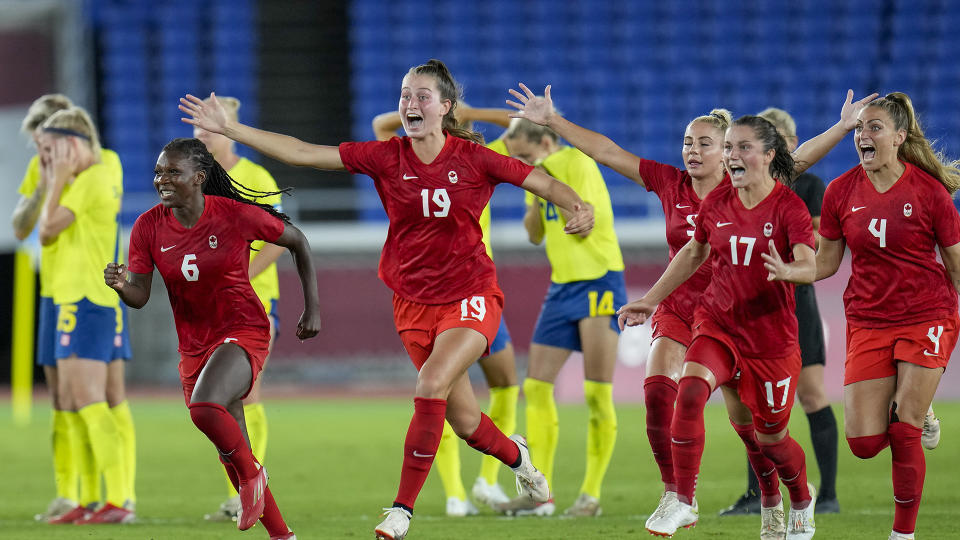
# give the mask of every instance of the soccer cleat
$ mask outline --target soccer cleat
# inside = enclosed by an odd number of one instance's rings
[[[214,513],[204,515],[204,519],[208,521],[222,522],[229,521],[236,521],[240,508],[240,499],[239,494],[224,501]]]
[[[651,522],[664,516],[672,510],[672,506],[676,504],[678,501],[676,492],[672,491],[665,491],[661,496],[660,500],[656,509],[648,518],[646,522],[645,527],[649,528]]]
[[[915,540],[915,537],[913,533],[907,534],[903,533],[899,533],[893,530],[887,540]]]
[[[521,463],[516,468],[512,469],[516,475],[517,487],[518,493],[525,494],[529,496],[534,502],[547,502],[551,497],[549,487],[545,476],[533,465],[526,442],[523,436],[516,434],[509,438],[514,441],[520,452]]]
[[[383,515],[387,517],[375,528],[376,540],[403,540],[408,531],[412,514],[403,508],[395,507],[385,508]]]
[[[648,522],[646,528],[648,532],[655,536],[672,537],[679,528],[692,528],[697,524],[699,514],[698,505],[695,498],[692,506],[678,501],[671,507],[669,511],[659,518]]]
[[[791,507],[788,519],[786,540],[808,540],[813,538],[816,529],[814,516],[815,510],[816,490],[812,484],[808,484],[808,489],[812,498],[806,509],[796,510]]]
[[[265,502],[265,493],[268,481],[268,476],[265,468],[261,467],[253,479],[247,482],[241,482],[239,486],[240,508],[237,515],[237,526],[239,530],[246,530],[252,527],[259,519],[263,513]]]
[[[940,427],[940,420],[934,415],[932,410],[929,409],[924,419],[921,439],[921,443],[924,448],[928,450],[933,450],[939,445],[941,432]]]
[[[55,497],[49,504],[45,512],[34,516],[34,520],[48,522],[62,516],[74,509],[77,508],[78,504],[72,500],[61,497]]]
[[[761,506],[761,527],[760,540],[784,540],[786,536],[786,525],[785,514],[783,508],[783,500],[779,504],[769,508]]]
[[[479,510],[468,499],[460,499],[456,497],[448,497],[446,504],[446,515],[450,517],[461,517],[479,514]]]
[[[818,497],[816,503],[815,512],[817,515],[824,514],[835,514],[840,512],[840,506],[838,501],[836,498],[826,499]]]
[[[544,517],[553,515],[555,511],[555,504],[553,499],[540,503],[535,502],[528,495],[520,495],[505,503],[492,505],[493,509],[508,516],[513,516],[517,517],[526,516],[539,516]]]
[[[498,483],[490,484],[482,477],[478,477],[475,482],[472,488],[472,496],[477,502],[491,507],[497,504],[503,504],[509,502],[509,499]]]
[[[748,490],[730,506],[719,512],[719,516],[746,515],[761,513],[761,504],[759,494],[752,490]]]
[[[566,509],[563,513],[564,516],[575,517],[596,517],[601,515],[602,511],[598,499],[585,493],[581,493],[572,506]]]
[[[48,523],[53,524],[72,524],[84,519],[89,515],[93,513],[93,508],[96,504],[92,504],[88,506],[90,507],[78,506],[59,517],[48,520]]]
[[[78,525],[101,524],[121,524],[132,523],[135,519],[135,514],[129,510],[114,505],[110,503],[107,503],[94,513],[88,515],[83,519],[74,522]]]
[[[296,540],[296,536],[292,531],[288,531],[286,534],[278,536],[272,536],[271,535],[270,540]]]

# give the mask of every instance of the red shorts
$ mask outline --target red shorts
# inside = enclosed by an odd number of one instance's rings
[[[949,318],[923,322],[905,326],[881,328],[865,328],[847,324],[847,352],[844,381],[845,385],[861,381],[890,377],[897,374],[897,362],[901,361],[928,368],[946,368],[958,338],[958,317],[955,315]]]
[[[395,294],[393,299],[395,324],[401,339],[415,367],[419,370],[431,354],[436,337],[446,330],[453,328],[470,328],[479,332],[487,339],[487,347],[483,354],[488,354],[490,345],[494,340],[500,324],[503,306],[503,295],[499,288],[495,286],[477,295],[450,303],[436,305],[424,304],[407,300]]]
[[[671,310],[666,309],[661,305],[659,305],[651,318],[652,324],[652,342],[661,337],[665,337],[675,341],[689,348],[692,340],[692,330],[690,322],[683,319]]]
[[[739,397],[752,413],[754,427],[758,432],[771,434],[780,432],[787,427],[795,397],[799,375],[802,368],[802,361],[799,345],[795,344],[792,352],[783,357],[769,358],[753,358],[741,356],[729,336],[710,322],[706,321],[698,327],[695,338],[688,350],[687,359],[704,365],[714,373],[718,383],[737,388]],[[709,340],[702,339],[709,338],[723,346],[728,354],[711,353]]]
[[[200,355],[191,355],[181,354],[181,359],[179,365],[180,378],[186,404],[189,405],[195,385],[203,369],[211,355],[222,345],[226,343],[234,343],[242,348],[246,353],[252,368],[251,387],[262,370],[269,352],[270,335],[260,331],[242,330],[232,334]],[[251,389],[249,387],[241,398],[245,398]]]

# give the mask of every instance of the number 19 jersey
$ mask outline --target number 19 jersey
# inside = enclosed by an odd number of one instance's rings
[[[188,356],[201,354],[233,332],[243,329],[261,331],[269,335],[269,324],[263,307],[251,286],[248,275],[250,244],[254,239],[274,243],[284,231],[284,222],[258,207],[222,197],[206,195],[203,214],[193,227],[187,228],[180,224],[170,209],[157,205],[138,217],[131,232],[129,255],[129,271],[148,275],[156,265],[165,283],[173,312],[179,340],[179,352]]]

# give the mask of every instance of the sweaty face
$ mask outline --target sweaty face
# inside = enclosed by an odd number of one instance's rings
[[[407,135],[412,138],[419,138],[431,133],[441,132],[442,120],[443,116],[447,113],[451,105],[450,100],[443,100],[438,89],[434,77],[430,75],[408,74],[403,80],[398,109],[403,127]]]
[[[854,141],[864,170],[873,171],[896,163],[899,146],[905,140],[905,131],[896,129],[893,120],[887,112],[880,107],[872,107],[868,106],[860,112],[855,130]]]
[[[168,208],[175,208],[183,206],[200,191],[202,183],[189,161],[174,153],[162,152],[158,158],[155,168],[154,186],[158,193],[162,204]]]
[[[751,127],[735,125],[727,130],[724,145],[723,162],[735,188],[759,185],[769,174],[769,166],[773,158],[774,153],[773,149],[764,153],[763,142],[759,140]]]
[[[682,158],[686,169],[692,178],[699,178],[708,177],[716,174],[723,169],[723,131],[706,122],[695,122],[687,126],[684,136],[682,152]]]
[[[527,137],[521,135],[514,138],[505,138],[504,142],[511,157],[530,165],[534,165],[538,162],[550,155],[549,148],[544,144],[530,141]]]

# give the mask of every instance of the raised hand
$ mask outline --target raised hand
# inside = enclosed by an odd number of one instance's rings
[[[125,265],[112,262],[109,262],[104,270],[104,280],[106,285],[116,290],[121,290],[126,283],[125,275],[126,271]]]
[[[564,232],[568,234],[577,234],[584,235],[593,229],[594,223],[594,215],[592,205],[584,201],[585,202],[575,204],[573,208],[573,212],[569,217],[564,228]]]
[[[861,110],[870,102],[879,96],[879,93],[874,93],[860,100],[853,102],[854,93],[852,89],[848,89],[846,98],[841,110],[840,119],[842,126],[848,131],[855,128],[858,116]]]
[[[768,241],[769,253],[760,253],[764,263],[764,267],[768,272],[767,281],[789,281],[788,278],[790,275],[790,267],[782,259],[776,249],[774,241],[772,239]]]
[[[510,117],[523,118],[540,125],[547,125],[556,113],[551,98],[551,85],[546,85],[543,97],[537,96],[523,83],[519,83],[519,87],[523,92],[522,94],[514,89],[509,89],[508,92],[520,101],[519,103],[511,100],[506,101],[507,104],[517,109],[517,112],[511,113]]]
[[[626,326],[635,326],[642,325],[653,313],[656,306],[647,302],[645,298],[631,302],[623,306],[617,311],[618,317],[618,323],[621,330]]]
[[[179,109],[186,114],[191,116],[188,118],[181,118],[181,121],[193,125],[210,132],[222,134],[225,132],[228,120],[227,115],[225,110],[216,98],[215,94],[211,92],[208,102],[190,94],[180,99]]]

